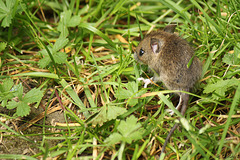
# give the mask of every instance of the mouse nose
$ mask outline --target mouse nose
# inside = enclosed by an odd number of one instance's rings
[[[135,54],[136,54],[136,49],[134,49],[136,48],[132,49],[132,53]]]
[[[133,56],[135,60],[138,60],[138,57],[136,52],[135,51]]]

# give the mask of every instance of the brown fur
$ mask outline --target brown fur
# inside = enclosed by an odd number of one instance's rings
[[[162,31],[158,31],[156,32],[152,32],[145,37],[139,44],[136,49],[136,51],[134,56],[136,60],[141,62],[147,65],[159,75],[154,75],[154,81],[162,81],[168,89],[175,90],[180,90],[189,91],[200,77],[201,73],[201,65],[199,59],[195,56],[190,67],[187,69],[187,65],[194,54],[193,50],[187,42],[175,34]],[[160,52],[156,54],[152,52],[151,43],[151,38],[159,39],[161,44],[160,48]],[[146,52],[141,56],[138,55],[141,48]]]
[[[134,54],[134,57],[137,61],[147,65],[155,72],[153,79],[156,82],[161,80],[168,89],[173,90],[190,91],[201,76],[201,64],[198,58],[194,56],[194,52],[190,45],[189,45],[187,41],[174,34],[173,33],[176,26],[174,25],[169,25],[162,31],[152,32],[146,36],[138,45]],[[180,98],[177,108],[182,113],[180,114],[184,115],[187,108],[188,100],[190,95],[183,93],[179,92]],[[175,124],[169,133],[162,148],[161,154],[163,153],[168,141],[176,128],[177,128],[178,124]],[[188,69],[187,65],[193,56],[194,57],[192,63]],[[140,50],[145,52],[141,54]]]

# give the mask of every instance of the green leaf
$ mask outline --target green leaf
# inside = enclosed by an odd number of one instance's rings
[[[31,90],[27,93],[25,95],[23,99],[24,102],[29,103],[39,102],[42,98],[43,96],[43,90],[42,92],[39,88],[37,89],[35,88]]]
[[[67,39],[69,38],[65,38],[61,37],[62,38],[57,39],[53,47],[52,51],[53,55],[55,53],[66,46],[69,40]]]
[[[60,23],[61,21],[64,25],[68,26],[67,25],[70,20],[72,14],[71,10],[67,10],[61,13],[61,18]]]
[[[21,83],[18,84],[13,86],[13,88],[11,89],[13,92],[13,94],[14,96],[19,98],[19,100],[22,100],[23,94],[23,87]]]
[[[13,19],[13,15],[14,11],[13,13],[14,6],[17,1],[18,0],[7,0],[6,2],[6,6],[2,0],[0,0],[0,22],[2,19],[2,23],[1,26],[4,27],[9,27],[11,23],[12,17]]]
[[[58,31],[62,33],[60,34],[64,33],[65,36],[67,36],[69,32],[68,33],[67,24],[70,20],[71,15],[71,11],[69,10],[67,11],[65,11],[60,14],[60,20],[59,24],[57,28]]]
[[[129,144],[132,143],[133,140],[137,140],[142,138],[142,136],[145,131],[142,127],[141,129],[141,124],[137,122],[137,118],[136,118],[132,115],[125,120],[127,121],[122,120],[117,128],[117,130],[121,133],[114,133],[108,137],[105,141],[105,142],[110,144],[114,144],[121,141],[129,143]]]
[[[233,54],[228,53],[226,54],[225,54],[222,60],[224,63],[228,64],[233,65],[234,61],[233,63],[234,59],[234,58]]]
[[[68,29],[66,25],[63,25],[59,24],[59,26],[57,28],[58,32],[59,30],[61,34],[60,37],[67,37],[69,33]]]
[[[142,124],[138,123],[137,122],[138,119],[132,115],[125,120],[127,121],[121,121],[120,124],[117,129],[123,136],[123,137],[127,138],[132,135],[134,134],[135,136],[135,133],[139,133],[137,134],[141,135],[143,134],[138,132],[140,131],[138,131],[141,126],[141,125]],[[135,137],[138,139],[141,137]],[[128,141],[128,143],[132,143],[130,142]]]
[[[70,20],[68,24],[68,27],[75,27],[79,25],[80,23],[81,17],[79,16],[73,16]]]
[[[53,48],[50,47],[52,46],[47,46],[50,52],[50,54],[52,54],[54,61],[59,64],[65,63],[67,60],[67,54],[64,52],[59,52],[59,50],[64,48],[68,42],[69,40],[66,38],[61,37],[58,39],[57,40],[53,46]],[[41,68],[45,68],[51,61],[51,59],[46,49],[43,49],[43,50],[38,53],[40,53],[44,56],[43,57],[38,63]]]
[[[121,141],[122,139],[122,135],[118,133],[114,133],[112,134],[107,138],[105,139],[105,143],[107,143],[111,145],[111,144],[115,144]]]
[[[117,117],[118,116],[123,114],[128,111],[126,109],[126,108],[114,106],[108,106],[107,119],[108,120],[116,119]]]
[[[116,93],[115,97],[116,95],[116,99],[117,98],[121,100],[122,99],[127,99],[131,97],[133,93],[129,90],[122,88],[121,86]]]
[[[128,103],[131,106],[133,106],[137,104],[138,103],[138,99],[134,99],[134,97],[137,97],[145,93],[147,91],[145,90],[140,90],[142,91],[138,92],[138,86],[136,82],[129,82],[126,84],[122,86],[124,87],[119,87],[118,91],[117,91],[115,96],[120,100],[124,99],[128,99],[131,98]],[[123,88],[128,88],[126,89]]]
[[[99,112],[89,123],[93,123],[91,124],[96,125],[98,124],[101,125],[105,122],[110,120],[115,119],[120,115],[121,115],[128,111],[125,108],[114,106],[109,105],[109,107],[108,105],[106,110],[106,106],[103,106]]]
[[[97,117],[95,117],[88,123],[92,123],[93,126],[94,124],[94,126],[98,124],[101,125],[105,122],[107,121],[106,107],[104,106],[103,106],[100,111],[96,116]]]
[[[0,106],[6,107],[4,106],[6,106],[8,101],[10,98],[9,99],[7,98],[3,98],[3,100],[1,96],[0,95],[0,99],[1,105]]]
[[[13,80],[11,79],[4,79],[2,82],[2,84],[0,84],[0,101],[2,106],[5,107],[7,105],[7,101],[13,98],[14,98],[13,91],[11,90],[13,85],[14,85]]]
[[[41,60],[40,59],[38,63],[41,68],[45,68],[51,61],[50,57],[48,56],[43,57]]]
[[[234,48],[234,52],[233,54],[229,53],[225,54],[222,60],[224,63],[231,65],[239,65],[240,61],[240,48],[239,50],[240,43],[238,43]]]
[[[216,93],[217,95],[214,94],[212,97],[215,99],[217,99],[221,97],[225,97],[225,93],[230,87],[238,85],[240,82],[240,81],[234,78],[232,79],[222,80],[222,79],[213,84],[209,84],[205,87],[204,88],[203,94],[204,93]],[[220,96],[217,96],[218,95]]]
[[[48,54],[47,50],[45,49],[42,50],[38,52],[41,54],[43,55],[41,56],[47,56]],[[47,46],[47,47],[52,54],[52,50],[51,46]]]
[[[9,92],[10,90],[14,84],[12,79],[8,78],[9,79],[4,79],[2,82],[2,84],[0,84],[0,93]]]
[[[21,101],[19,102],[18,103],[17,110],[16,111],[16,115],[23,117],[24,116],[28,115],[30,112],[30,106],[25,102]]]
[[[10,8],[13,7],[16,1],[17,0],[7,0],[6,3],[6,5],[8,9],[12,9]]]
[[[17,108],[16,111],[16,115],[19,116],[23,116],[21,117],[28,115],[30,112],[30,106],[27,104],[35,102],[39,102],[43,96],[43,91],[42,91],[39,89],[35,89],[35,88],[31,90],[28,93],[27,92],[23,98],[23,88],[21,84],[18,85],[15,85],[12,89],[12,90],[14,93],[14,95],[18,97],[18,101],[13,100],[9,101],[7,105],[6,105],[8,109],[12,109]]]
[[[13,101],[8,102],[7,107],[9,109],[13,109],[17,107],[18,106],[18,102],[11,100]]]
[[[63,52],[59,52],[53,55],[53,56],[56,63],[61,64],[65,63],[67,60],[67,56],[69,56],[65,53]]]
[[[80,24],[81,17],[80,16],[76,16],[76,15],[72,17],[72,13],[71,10],[67,10],[67,11],[62,12],[60,16],[60,20],[59,24],[57,28],[58,31],[61,32],[61,36],[59,37],[65,37],[69,34],[68,27],[75,27]]]
[[[8,8],[6,6],[3,2],[4,1],[0,0],[0,13],[3,12],[1,13],[8,12]]]
[[[41,68],[45,68],[51,61],[51,59],[48,54],[46,49],[44,49],[38,52],[41,54],[42,54],[43,58],[41,60],[40,59],[38,63]],[[49,49],[49,50],[52,55],[52,48],[49,46],[46,47]]]
[[[7,43],[3,42],[1,42],[0,45],[0,52],[4,50],[5,50],[5,49],[7,45]],[[0,19],[1,19],[1,18],[0,17]]]

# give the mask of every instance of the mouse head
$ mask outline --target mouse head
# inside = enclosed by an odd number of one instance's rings
[[[139,44],[136,48],[136,50],[134,54],[134,58],[139,62],[149,65],[155,61],[160,52],[163,47],[167,37],[171,35],[170,33],[173,33],[176,27],[176,25],[169,25],[165,27],[163,31],[153,32],[152,32],[145,37]]]

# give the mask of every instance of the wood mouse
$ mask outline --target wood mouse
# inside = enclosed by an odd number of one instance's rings
[[[141,80],[145,83],[144,87],[151,83],[151,81],[155,82],[162,81],[165,87],[171,90],[177,90],[190,92],[190,91],[194,86],[196,82],[200,79],[202,70],[201,64],[198,58],[194,56],[194,51],[187,41],[174,34],[174,31],[177,25],[167,25],[163,31],[154,31],[146,35],[144,39],[138,45],[134,54],[134,58],[139,62],[148,66],[154,72],[154,76],[150,79],[152,80],[146,79],[140,78],[137,80]],[[177,94],[180,96],[178,105],[176,107],[181,113],[184,116],[188,105],[189,95],[185,93],[179,92]],[[171,136],[176,129],[180,123],[176,123],[170,131],[168,135],[162,148],[161,153],[165,151],[166,146]],[[193,58],[192,62],[188,69],[187,65],[189,61]]]

